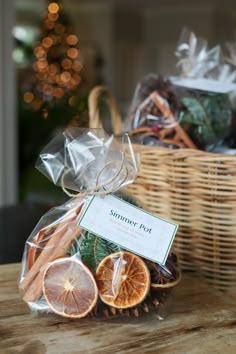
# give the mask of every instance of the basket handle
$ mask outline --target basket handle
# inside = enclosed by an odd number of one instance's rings
[[[104,97],[111,114],[111,121],[113,133],[116,135],[120,135],[122,132],[122,119],[118,109],[117,103],[109,90],[106,86],[95,86],[91,91],[88,98],[89,121],[89,127],[92,128],[102,128],[102,122],[99,110],[99,105],[98,105],[100,97]]]

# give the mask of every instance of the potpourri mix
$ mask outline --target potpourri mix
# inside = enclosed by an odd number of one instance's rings
[[[157,74],[148,74],[141,79],[136,88],[129,111],[127,121],[128,129],[142,137],[143,143],[147,145],[162,146],[172,148],[189,148],[205,150],[214,152],[221,147],[224,151],[223,147],[231,131],[233,116],[232,103],[230,99],[232,92],[236,90],[236,55],[235,45],[227,43],[230,55],[226,64],[220,45],[209,49],[207,41],[198,37],[191,31],[184,29],[181,34],[176,50],[177,66],[180,76],[170,77],[163,77]]]
[[[179,282],[181,277],[176,255],[170,250],[165,264],[159,264],[125,249],[120,246],[79,227],[78,223],[85,209],[93,196],[113,193],[118,197],[133,205],[141,207],[140,203],[133,197],[121,189],[135,180],[139,165],[139,152],[134,151],[129,137],[126,133],[119,139],[106,135],[102,129],[95,130],[72,128],[54,138],[43,150],[38,159],[36,167],[55,184],[60,186],[71,198],[65,203],[48,211],[40,220],[26,241],[19,284],[24,300],[29,306],[31,310],[41,312],[51,312],[61,316],[75,319],[90,316],[104,316],[108,317],[117,315],[137,317],[143,314],[154,313],[161,319],[165,314],[165,308],[171,292]]]

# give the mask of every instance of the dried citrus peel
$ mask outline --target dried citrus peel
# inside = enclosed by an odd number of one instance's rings
[[[127,308],[135,306],[144,300],[149,292],[150,286],[150,273],[144,261],[138,256],[129,252],[123,251],[114,253],[104,258],[98,266],[96,272],[96,278],[100,297],[103,302],[111,306],[122,309],[123,308]]]
[[[75,318],[82,318],[92,311],[96,304],[98,299],[98,291],[95,279],[91,271],[80,261],[74,258],[64,257],[51,262],[44,271],[43,282],[43,293],[49,306],[53,312],[64,317]]]

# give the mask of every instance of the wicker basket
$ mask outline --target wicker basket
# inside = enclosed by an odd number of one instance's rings
[[[129,192],[141,199],[146,208],[153,213],[178,223],[179,227],[174,243],[175,249],[178,254],[180,265],[183,270],[193,270],[201,273],[213,285],[222,290],[226,290],[236,286],[236,157],[231,155],[207,153],[199,150],[185,149],[174,150],[166,148],[143,146],[142,151],[141,166],[138,177],[135,182],[128,187]],[[89,100],[90,128],[95,128],[101,126],[98,107],[98,97],[103,96],[106,100],[111,110],[112,125],[116,134],[121,133],[121,118],[114,100],[107,88],[99,86],[93,89],[90,95]]]

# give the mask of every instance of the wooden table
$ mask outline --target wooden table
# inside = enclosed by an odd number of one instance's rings
[[[203,354],[220,353],[236,353],[236,292],[228,294],[223,294],[211,288],[194,274],[185,274],[174,295],[170,314],[164,321],[160,321],[154,316],[148,316],[140,318],[117,318],[105,319],[89,318],[73,321],[54,315],[32,315],[21,299],[17,287],[17,279],[20,267],[18,264],[0,265],[0,354],[48,354],[121,353],[125,354],[132,353],[140,354],[145,353],[191,354],[199,353]]]

